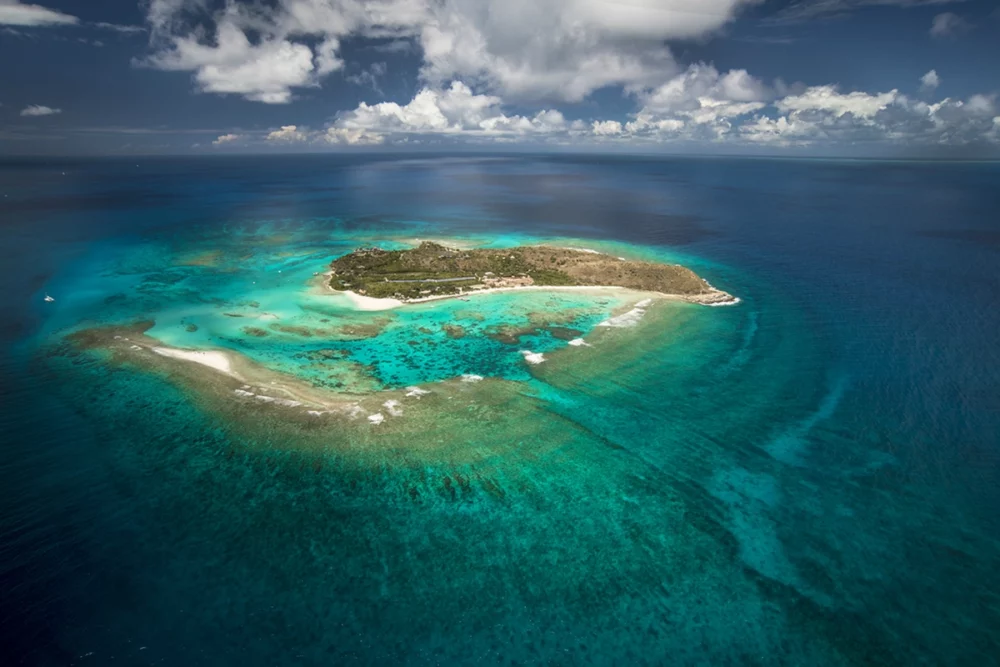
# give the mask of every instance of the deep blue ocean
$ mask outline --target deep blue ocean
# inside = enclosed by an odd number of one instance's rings
[[[0,160],[0,665],[1000,665],[1000,163],[571,156],[426,156]],[[317,342],[240,336],[234,308],[297,309],[301,280],[358,245],[417,237],[464,239],[501,246],[537,239],[571,239],[574,245],[680,262],[742,300],[731,308],[666,305],[633,333],[614,333],[574,363],[542,332],[525,343],[553,355],[551,363],[528,368],[517,349],[476,335],[407,346],[412,328],[461,316],[454,305],[397,316],[383,337],[344,341],[342,353],[365,365],[368,381],[392,388],[474,371],[524,388],[429,423],[409,454],[379,454],[379,438],[306,450],[277,427],[245,427],[171,375],[68,351],[65,333],[90,326],[155,320],[153,334],[178,345],[225,347],[290,373],[314,373]],[[550,301],[537,307],[576,309],[571,326],[587,330],[617,304]],[[511,297],[485,297],[505,318],[530,317]]]

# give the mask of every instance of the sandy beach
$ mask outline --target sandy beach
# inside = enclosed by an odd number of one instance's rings
[[[506,287],[479,290],[456,294],[438,295],[403,301],[391,298],[373,298],[347,290],[343,291],[327,286],[329,292],[344,295],[358,311],[378,311],[389,310],[410,304],[415,304],[447,299],[464,298],[487,294],[516,291],[592,291],[625,290],[650,295],[654,298],[681,300],[702,305],[736,305],[740,299],[718,290],[709,293],[694,295],[674,295],[658,293],[642,292],[618,286],[557,286],[532,285],[528,286]]]
[[[361,311],[382,311],[396,308],[407,303],[397,299],[387,298],[376,298],[363,295],[350,291],[340,291],[329,288],[332,292],[338,292],[347,298],[355,309]]]
[[[328,288],[330,292],[341,294],[347,297],[355,308],[362,311],[374,311],[387,310],[411,304],[415,304],[448,299],[467,298],[479,295],[516,291],[575,291],[622,290],[627,288],[612,286],[549,286],[529,285],[531,286],[506,287],[478,290],[457,294],[437,295],[404,301],[390,298],[375,298],[362,295],[349,291],[342,291]]]
[[[194,362],[214,369],[231,376],[237,377],[232,368],[229,357],[224,353],[220,351],[197,351],[157,346],[151,348],[153,352],[166,357]]]

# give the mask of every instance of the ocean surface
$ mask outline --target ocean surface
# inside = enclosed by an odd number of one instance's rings
[[[1000,163],[547,156],[275,157],[0,161],[0,665],[1000,665]],[[488,247],[548,243],[686,265],[742,302],[720,309],[664,300],[634,310],[639,295],[620,291],[500,293],[362,313],[319,283],[331,259],[365,244],[403,249],[417,238]],[[222,392],[208,369],[129,348],[121,341],[140,328],[167,347],[228,351],[271,373],[335,395],[404,398],[339,421]],[[84,350],[79,335],[117,331],[121,338]],[[598,326],[631,311],[621,327]]]

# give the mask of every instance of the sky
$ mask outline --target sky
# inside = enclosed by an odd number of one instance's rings
[[[0,0],[0,155],[107,155],[442,151],[599,151],[678,154],[978,158],[1000,158],[1000,2],[976,0],[251,0]]]

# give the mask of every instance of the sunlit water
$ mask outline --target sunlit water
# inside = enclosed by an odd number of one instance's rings
[[[437,158],[422,160],[301,157],[4,164],[0,170],[3,356],[0,480],[0,634],[13,664],[974,664],[996,664],[1000,649],[1000,548],[997,516],[1000,476],[1000,276],[1000,169],[994,164],[958,164],[554,158]],[[687,265],[743,302],[727,309],[658,302],[630,329],[595,327],[639,298],[625,293],[522,292],[434,302],[392,311],[362,314],[315,284],[331,259],[366,243],[400,248],[417,237],[494,246],[549,242]],[[377,426],[360,419],[335,433],[223,410],[178,376],[66,350],[64,335],[83,328],[155,320],[147,334],[175,347],[225,349],[329,391],[367,393],[419,385],[429,391]],[[437,384],[464,374],[483,376],[484,385],[433,404]],[[546,356],[542,364],[526,364],[527,350]],[[593,345],[568,346],[577,334]]]

